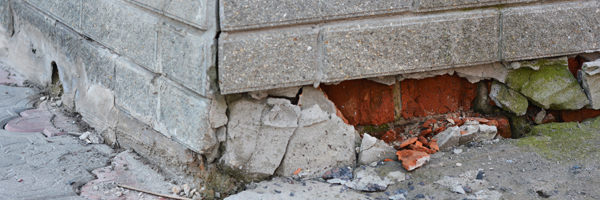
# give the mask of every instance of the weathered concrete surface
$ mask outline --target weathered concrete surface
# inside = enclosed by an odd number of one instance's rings
[[[492,100],[496,103],[496,105],[500,107],[506,111],[516,114],[517,116],[521,116],[525,115],[528,107],[528,101],[526,97],[519,93],[509,88],[505,85],[501,83],[497,82],[493,82],[491,88],[490,94],[489,95]]]
[[[4,33],[5,34],[11,34],[12,36],[13,26],[13,18],[12,11],[10,8],[10,1],[4,1],[0,2],[0,32]]]
[[[159,89],[155,79],[156,79],[155,75],[134,64],[123,58],[118,58],[116,62],[115,81],[120,84],[116,84],[114,89],[115,95],[115,105],[122,108],[130,113],[134,117],[147,124],[152,124],[157,119],[158,99],[158,93]]]
[[[39,8],[43,9],[48,12],[53,16],[60,20],[64,23],[72,27],[77,28],[81,28],[81,23],[80,21],[81,17],[82,1],[76,0],[28,0],[26,1]]]
[[[156,12],[160,13],[191,24],[201,29],[206,29],[211,26],[214,27],[216,19],[215,15],[216,9],[215,1],[206,0],[192,1],[172,1],[150,0],[126,0],[130,2],[136,3]]]
[[[276,3],[263,0],[252,1],[236,0],[227,0],[225,1],[220,1],[220,12],[221,26],[223,30],[227,31],[243,29],[250,29],[284,25],[297,24],[327,20],[384,14],[396,13],[409,10],[411,1],[407,0],[392,1],[382,0],[369,1],[369,2],[353,0],[343,2],[314,0],[304,1],[284,0]]]
[[[383,161],[387,159],[398,160],[398,158],[396,155],[397,150],[387,144],[383,141],[373,137],[365,133],[363,137],[358,158],[357,164],[362,165],[368,165],[375,162]]]
[[[456,126],[449,128],[433,137],[433,139],[437,139],[438,147],[439,145],[440,150],[447,150],[452,148],[458,145],[460,141],[461,134],[460,132],[460,128]]]
[[[549,5],[520,7],[505,9],[502,13],[502,40],[503,46],[501,50],[504,60],[510,61],[573,54],[579,53],[590,50],[598,50],[600,46],[598,42],[600,39],[600,24],[599,26],[600,16],[597,11],[600,9],[600,4],[596,1],[588,1]]]
[[[566,110],[575,110],[580,109],[589,104],[587,97],[575,78],[568,69],[567,57],[556,59],[544,59],[528,63],[540,69],[536,71],[530,68],[523,67],[516,70],[511,71],[507,77],[506,84],[512,89],[522,94],[529,99],[532,103],[545,109]]]
[[[328,114],[336,114],[337,112],[336,105],[330,100],[328,98],[322,90],[320,89],[309,86],[307,86],[302,88],[302,94],[300,94],[299,100],[298,104],[300,105],[302,109],[308,109],[314,106],[314,105],[318,105],[320,109]]]
[[[277,175],[286,176],[292,176],[297,169],[300,168],[307,171],[309,177],[316,177],[320,176],[326,171],[336,167],[354,166],[356,160],[354,127],[346,124],[336,114],[327,114],[316,105],[311,108],[303,110],[299,120],[299,126],[290,139],[285,156],[281,164],[276,173]],[[310,110],[317,109],[314,111]]]
[[[415,9],[419,12],[440,10],[455,9],[467,8],[472,7],[477,7],[497,5],[515,3],[525,3],[537,1],[538,0],[415,0],[414,5]]]
[[[25,110],[33,108],[34,98],[37,97],[35,92],[32,88],[16,87],[12,87],[0,85],[0,126],[3,127],[11,120],[15,118],[19,117],[19,113]]]
[[[79,140],[69,136],[63,136],[48,138],[38,133],[16,133],[3,130],[0,130],[0,178],[0,197],[11,199],[79,199],[74,190],[95,178],[88,171],[86,171],[105,166],[109,159],[113,151],[105,145],[90,145],[84,146],[79,143]]]
[[[258,183],[251,185],[255,189],[250,189],[226,198],[228,200],[240,200],[253,199],[274,200],[295,198],[300,199],[313,199],[317,198],[328,199],[339,199],[356,200],[365,199],[364,195],[354,191],[346,189],[341,185],[337,185],[332,186],[328,183],[324,183],[312,180],[305,180],[301,183],[285,178],[275,178],[275,179]]]
[[[600,110],[600,86],[600,70],[600,60],[596,60],[598,61],[584,63],[581,71],[579,72],[578,77],[579,81],[583,88],[587,96],[590,101],[590,107],[593,109]]]

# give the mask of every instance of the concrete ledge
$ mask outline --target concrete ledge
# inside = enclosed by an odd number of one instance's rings
[[[153,11],[167,16],[184,22],[203,30],[206,30],[214,26],[214,22],[216,21],[214,13],[216,12],[215,7],[215,1],[207,0],[183,1],[174,1],[152,0],[125,0],[141,6],[145,8]]]
[[[423,12],[443,10],[456,9],[469,8],[487,6],[493,6],[506,4],[517,3],[524,3],[535,2],[539,0],[414,0],[414,12]]]

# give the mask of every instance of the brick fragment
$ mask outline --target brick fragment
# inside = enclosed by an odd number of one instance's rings
[[[413,138],[408,139],[402,143],[401,142],[400,148],[403,148],[411,144],[414,144],[418,139],[417,137],[413,137]]]
[[[413,171],[415,169],[420,167],[426,163],[430,159],[430,155],[424,152],[422,152],[411,150],[403,150],[397,152],[396,155],[398,155],[398,159],[402,161],[402,164],[405,169],[409,171]]]

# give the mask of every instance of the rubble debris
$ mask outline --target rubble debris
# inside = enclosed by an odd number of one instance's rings
[[[364,134],[360,149],[358,160],[358,165],[366,165],[370,163],[375,162],[381,161],[387,159],[394,159],[398,158],[395,155],[396,149],[390,146],[383,141],[371,136],[368,134]]]
[[[513,90],[509,88],[505,85],[501,83],[497,82],[493,82],[491,87],[491,91],[489,95],[491,99],[495,102],[496,105],[508,112],[514,113],[518,116],[525,115],[528,106],[528,102],[527,98],[518,92]]]
[[[406,170],[411,171],[422,166],[423,165],[430,159],[430,155],[426,153],[418,151],[412,150],[401,150],[396,153],[397,156],[398,154],[398,159],[402,161],[402,165]]]

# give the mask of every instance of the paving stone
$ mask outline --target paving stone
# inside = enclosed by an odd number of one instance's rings
[[[81,10],[81,5],[82,1],[78,0],[28,0],[29,3],[36,6],[37,8],[49,13],[58,19],[62,22],[72,27],[76,28],[80,28]]]
[[[505,4],[516,3],[527,3],[536,1],[538,0],[416,0],[414,4],[414,8],[419,12],[433,11],[437,10],[458,9],[476,7],[488,6]]]
[[[162,194],[170,194],[169,188],[175,187],[172,183],[168,182],[165,177],[145,163],[134,153],[126,151],[115,156],[112,161],[110,166],[95,169],[91,172],[98,178],[85,184],[81,189],[81,196],[87,199],[129,199],[136,200],[140,199],[159,200],[164,198],[145,193],[141,196],[139,191],[125,189],[121,189],[117,184],[121,184]],[[122,196],[114,195],[121,191]]]
[[[138,63],[151,70],[158,72],[158,67],[154,64],[156,40],[156,26],[159,22],[152,16],[137,10],[127,5],[111,0],[103,1],[83,1],[82,8],[82,13],[87,13],[81,17],[82,32],[96,41],[110,47],[119,53],[134,59]]]
[[[288,32],[278,32],[273,34],[265,33],[242,35],[226,34],[222,34],[219,41],[219,63],[219,77],[221,93],[226,94],[236,93],[250,91],[271,89],[305,85],[314,83],[316,79],[317,62],[316,51],[318,51],[317,38],[317,31],[311,30],[297,30]]]
[[[505,9],[502,12],[502,47],[501,51],[504,60],[510,61],[517,60],[525,60],[534,58],[547,57],[580,53],[589,50],[596,50],[600,48],[600,33],[600,23],[599,25],[600,17],[597,12],[600,8],[600,4],[596,1],[589,1],[536,6],[528,6]]]
[[[0,84],[5,85],[10,85],[23,86],[23,84],[24,78],[19,75],[12,73],[6,69],[9,67],[0,61]]]
[[[44,102],[40,103],[40,105],[37,109],[27,110],[20,113],[21,117],[14,119],[10,121],[5,125],[5,129],[9,131],[16,132],[43,132],[47,137],[51,137],[63,135],[69,132],[79,132],[79,129],[76,125],[72,124],[70,119],[55,109],[53,108],[49,108],[47,100]]]
[[[410,8],[412,1],[406,0],[393,1],[379,0],[369,1],[351,0],[342,2],[336,1],[326,1],[314,0],[300,1],[288,0],[278,1],[277,3],[264,0],[249,1],[241,0],[226,0],[220,2],[220,7],[221,27],[225,31],[287,25],[299,23],[316,22],[326,20],[357,17],[375,15],[395,13],[406,11]]]
[[[0,85],[0,126],[4,127],[9,121],[15,118],[19,117],[19,113],[25,110],[33,108],[34,99],[33,99],[36,93],[30,88],[16,87],[12,87]]]
[[[325,82],[335,82],[343,80],[390,75],[404,73],[490,63],[498,61],[499,15],[496,11],[485,10],[485,11],[466,12],[458,14],[448,14],[432,15],[422,18],[395,20],[383,22],[379,21],[354,25],[325,28],[323,35],[323,70]],[[438,38],[434,40],[430,38]]]
[[[76,188],[94,179],[94,176],[86,170],[105,166],[110,156],[100,151],[93,145],[83,146],[78,139],[68,136],[63,136],[48,138],[39,133],[17,133],[4,130],[0,130],[0,174],[0,197],[10,199],[76,199],[77,195],[75,191]]]

